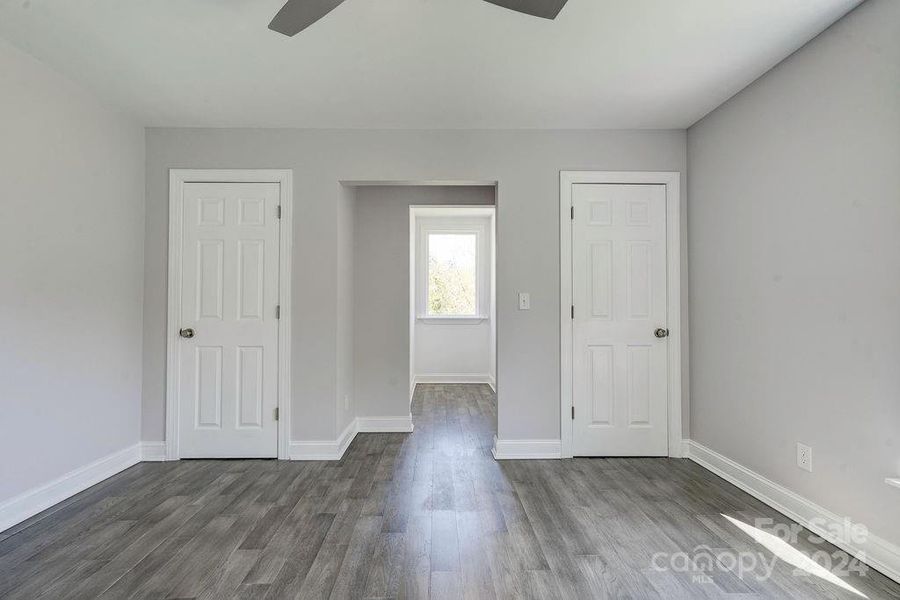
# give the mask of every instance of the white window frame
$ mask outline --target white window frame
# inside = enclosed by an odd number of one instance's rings
[[[481,207],[438,206],[434,207],[410,207],[415,227],[415,288],[414,295],[416,319],[420,321],[464,324],[479,323],[490,319],[490,297],[491,275],[490,270],[491,252],[487,234],[493,214],[493,207]],[[428,297],[428,237],[432,234],[474,234],[476,238],[476,315],[431,315],[427,313]]]
[[[485,318],[482,308],[484,267],[482,263],[484,256],[482,247],[484,235],[480,229],[458,227],[429,227],[425,225],[421,231],[420,282],[421,281],[418,306],[418,318],[422,320],[480,320]],[[432,235],[456,235],[475,236],[475,262],[476,266],[475,281],[475,310],[474,314],[438,315],[429,313],[430,254],[430,240]]]

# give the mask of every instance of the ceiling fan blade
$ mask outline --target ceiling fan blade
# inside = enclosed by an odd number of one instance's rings
[[[512,10],[534,16],[549,19],[555,19],[568,0],[484,0],[490,3]]]
[[[326,15],[345,0],[288,0],[267,27],[272,30],[290,37],[295,35],[311,25]]]

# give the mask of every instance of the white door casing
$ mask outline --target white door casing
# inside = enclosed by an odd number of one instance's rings
[[[561,256],[562,269],[561,428],[562,456],[680,456],[681,432],[678,276],[678,175],[667,173],[623,173],[563,172],[561,179]],[[669,337],[657,338],[656,329],[668,330]]]
[[[167,458],[284,457],[283,405],[290,382],[284,378],[285,331],[282,325],[288,305],[280,281],[286,265],[282,255],[286,245],[282,239],[285,193],[291,180],[281,172],[193,172],[173,171],[170,223],[169,369],[167,388]]]

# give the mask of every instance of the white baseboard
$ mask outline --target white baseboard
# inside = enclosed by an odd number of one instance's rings
[[[145,441],[140,443],[141,449],[141,461],[146,462],[161,462],[167,460],[167,449],[165,441]]]
[[[356,418],[348,424],[337,440],[309,441],[290,441],[289,446],[289,460],[304,461],[333,461],[340,460],[358,432]]]
[[[494,435],[494,444],[491,452],[496,460],[519,460],[542,459],[561,459],[561,443],[560,439],[539,440],[535,439],[511,440],[502,440]]]
[[[420,374],[415,376],[413,382],[413,388],[418,384],[487,384],[491,385],[492,378],[490,374],[470,374],[448,373],[442,374]]]
[[[402,433],[411,433],[413,430],[413,425],[412,414],[399,417],[359,417],[356,419],[357,425],[357,431],[361,433],[391,433],[395,432]]]
[[[719,476],[805,527],[816,534],[894,580],[900,583],[900,547],[869,531],[864,542],[860,543],[840,537],[836,537],[833,532],[847,531],[846,521],[834,513],[701,444],[691,440],[684,440],[684,456]]]
[[[80,492],[134,465],[141,461],[141,444],[136,444],[101,458],[87,465],[78,468],[52,481],[0,503],[0,531],[3,531]]]
[[[355,419],[350,423],[336,440],[312,441],[294,441],[290,442],[289,460],[304,461],[335,461],[341,459],[349,446],[358,433],[409,433],[413,431],[412,415],[400,417],[360,417]]]
[[[495,393],[496,393],[496,381],[494,376],[492,375],[488,375],[488,384]]]

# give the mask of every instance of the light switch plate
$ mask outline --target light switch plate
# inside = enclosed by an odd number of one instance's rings
[[[530,293],[524,292],[518,292],[518,306],[519,310],[530,310]]]

